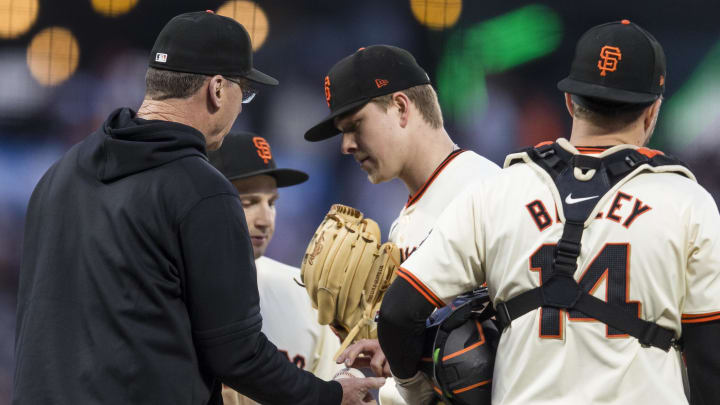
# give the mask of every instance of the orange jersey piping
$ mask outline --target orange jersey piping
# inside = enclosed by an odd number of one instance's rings
[[[699,314],[683,314],[682,317],[681,322],[685,324],[692,323],[698,323],[707,322],[720,319],[720,311],[715,312]]]
[[[420,293],[434,306],[439,308],[444,306],[443,302],[419,280],[411,273],[406,269],[399,267],[396,274],[404,279]]]
[[[408,200],[405,206],[407,208],[419,201],[422,197],[429,187],[446,166],[456,157],[467,150],[459,149],[450,153],[445,159],[435,170],[431,175],[415,194],[409,196]]]

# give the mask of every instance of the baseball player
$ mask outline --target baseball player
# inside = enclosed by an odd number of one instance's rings
[[[492,404],[688,404],[682,381],[682,349],[687,360],[692,404],[720,404],[720,355],[716,349],[720,336],[720,217],[712,197],[698,184],[690,171],[678,161],[644,147],[652,135],[661,105],[666,76],[665,57],[661,46],[648,32],[628,20],[593,27],[579,39],[569,77],[559,82],[573,123],[570,141],[547,142],[508,157],[501,175],[480,182],[448,206],[425,242],[403,265],[383,301],[378,328],[379,339],[403,395],[415,404],[425,404],[430,390],[425,377],[417,371],[417,347],[422,345],[424,317],[456,296],[486,281],[503,330],[496,357],[493,381],[479,381],[465,390],[492,383]]]
[[[306,292],[294,281],[300,279],[300,270],[264,256],[265,251],[272,238],[275,228],[276,202],[278,198],[278,188],[304,183],[308,178],[307,174],[299,170],[277,168],[270,146],[264,138],[251,133],[232,133],[225,137],[222,148],[209,153],[210,162],[229,180],[238,191],[245,215],[253,247],[260,300],[260,310],[263,320],[262,330],[286,357],[300,368],[305,369],[325,380],[331,379],[338,368],[332,357],[339,347],[339,342],[328,326],[318,325],[316,312],[312,307]],[[224,404],[246,404],[255,403],[226,386],[223,391]]]
[[[499,172],[499,167],[476,153],[461,149],[453,142],[444,128],[440,107],[429,77],[409,52],[393,46],[373,45],[359,50],[336,63],[325,78],[325,97],[331,113],[305,134],[305,140],[319,141],[342,133],[342,153],[352,155],[374,184],[398,178],[404,183],[410,193],[407,202],[390,228],[389,239],[401,249],[401,260],[407,259],[428,235],[438,216],[456,195],[470,184],[469,177],[475,180],[492,176]],[[362,340],[346,350],[337,360],[358,366],[363,362],[354,362],[360,353],[365,353],[364,364],[370,363],[376,374],[389,376],[389,368],[376,340]],[[405,403],[389,381],[380,391],[380,402],[385,405]]]

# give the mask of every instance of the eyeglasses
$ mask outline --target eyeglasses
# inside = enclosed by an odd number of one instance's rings
[[[251,102],[257,94],[258,90],[250,84],[247,80],[241,79],[232,78],[223,76],[226,80],[230,81],[239,85],[242,91],[242,103],[246,104]]]

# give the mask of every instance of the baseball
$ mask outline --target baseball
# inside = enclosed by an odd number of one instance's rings
[[[337,380],[347,378],[364,378],[365,376],[359,369],[353,368],[345,368],[340,370],[334,375],[333,380]]]

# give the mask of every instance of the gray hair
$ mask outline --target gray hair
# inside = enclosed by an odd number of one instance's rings
[[[174,98],[186,99],[195,94],[203,85],[209,77],[207,75],[179,72],[149,67],[147,71],[145,79],[146,83],[146,98],[153,100],[162,100]]]

